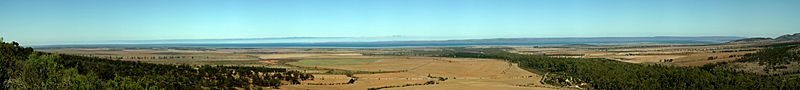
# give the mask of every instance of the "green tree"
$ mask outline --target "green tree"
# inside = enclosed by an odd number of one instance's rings
[[[57,84],[57,77],[60,73],[59,74],[59,69],[63,67],[57,63],[53,61],[60,57],[53,55],[39,55],[33,54],[28,57],[28,60],[22,61],[24,62],[19,62],[18,67],[14,67],[21,71],[13,72],[14,75],[18,76],[18,77],[8,80],[4,82],[10,89],[29,89],[39,90],[51,88],[56,88]]]
[[[147,86],[142,83],[148,80],[139,79],[135,79],[130,77],[116,77],[112,80],[106,81],[104,85],[106,86],[105,89],[110,90],[158,90],[158,87],[156,86]]]
[[[98,89],[102,86],[101,81],[103,80],[98,79],[97,76],[96,76],[92,74],[84,75],[79,74],[77,69],[73,68],[69,68],[71,69],[65,69],[58,72],[62,76],[58,76],[59,79],[60,77],[60,81],[58,85],[59,86],[58,88],[66,89],[85,90],[93,90]]]
[[[11,78],[17,77],[16,75],[12,74],[13,72],[17,71],[18,67],[16,65],[18,64],[17,61],[21,61],[27,58],[28,54],[29,54],[34,51],[33,50],[32,48],[27,48],[19,47],[17,43],[15,42],[8,43],[6,42],[0,42],[0,89],[5,89],[9,87],[3,82],[4,82]]]

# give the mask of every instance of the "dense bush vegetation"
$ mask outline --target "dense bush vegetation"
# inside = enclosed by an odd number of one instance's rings
[[[737,61],[740,62],[758,62],[760,66],[761,65],[765,65],[768,67],[764,69],[776,69],[776,67],[780,67],[782,65],[786,64],[790,64],[791,62],[795,62],[800,61],[800,43],[796,43],[794,44],[782,44],[772,45],[763,50],[756,52],[758,53],[747,54],[743,56],[744,57]]]
[[[8,43],[0,41],[0,56],[1,54],[0,58],[0,65],[2,65],[0,71],[0,81],[6,81],[16,75],[11,75],[15,70],[12,68],[15,67],[17,63],[17,61],[22,61],[26,59],[28,55],[29,54],[33,52],[33,48],[26,48],[18,47],[19,44],[15,42]],[[8,86],[4,83],[0,83],[0,88],[4,88]]]
[[[447,57],[480,58],[490,58],[501,59],[516,63],[525,68],[541,74],[547,73],[551,79],[544,81],[554,85],[589,86],[584,88],[619,90],[619,89],[628,90],[634,89],[638,90],[659,89],[675,90],[688,89],[735,89],[739,90],[786,89],[795,89],[800,88],[800,79],[794,78],[788,78],[791,76],[765,76],[747,73],[721,69],[713,69],[714,65],[707,65],[703,67],[680,67],[653,65],[634,64],[604,59],[566,58],[549,57],[540,55],[526,55],[497,51],[500,49],[486,49],[474,50],[467,52],[441,52]]]
[[[30,48],[25,48],[21,47],[15,42],[10,43],[0,42],[2,46],[0,50],[2,66],[0,78],[3,82],[0,86],[3,89],[32,89],[36,90],[57,89],[80,89],[82,90],[101,89],[199,89],[203,88],[210,89],[230,89],[238,87],[242,88],[253,87],[277,87],[284,82],[291,84],[298,84],[299,81],[314,78],[310,74],[306,74],[295,71],[288,71],[284,69],[257,67],[215,66],[165,65],[125,61],[118,61],[99,58],[43,53],[34,51]]]

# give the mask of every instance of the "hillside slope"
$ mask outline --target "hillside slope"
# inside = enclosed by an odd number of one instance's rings
[[[800,33],[797,33],[793,34],[789,34],[780,36],[774,39],[779,40],[800,40]]]

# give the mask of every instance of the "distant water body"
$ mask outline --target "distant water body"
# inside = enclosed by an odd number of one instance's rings
[[[621,44],[709,44],[722,43],[733,40],[742,39],[742,37],[723,37],[716,36],[712,37],[596,37],[574,38],[503,38],[483,39],[461,38],[438,38],[434,39],[426,38],[409,38],[393,37],[371,38],[333,37],[299,37],[277,38],[258,38],[236,39],[199,39],[153,40],[121,41],[91,42],[66,44],[42,45],[32,46],[35,48],[175,48],[186,47],[209,48],[307,48],[366,48],[389,47],[431,47],[454,46],[549,46],[571,44],[587,44],[598,45]]]

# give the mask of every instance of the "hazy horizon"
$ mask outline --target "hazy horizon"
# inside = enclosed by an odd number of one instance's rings
[[[178,44],[182,43],[186,44],[187,42],[194,43],[202,42],[207,44],[214,43],[309,43],[332,42],[374,42],[397,41],[434,41],[457,40],[466,40],[499,39],[533,38],[612,38],[616,37],[623,38],[657,37],[730,37],[749,38],[762,37],[762,36],[749,36],[751,37],[743,36],[586,36],[564,37],[468,37],[426,36],[378,36],[374,37],[264,37],[242,38],[205,38],[189,39],[185,38],[165,39],[136,39],[104,40],[83,40],[67,41],[45,42],[31,42],[21,41],[5,38],[5,41],[16,41],[28,45],[63,45],[76,44],[74,45],[84,44],[88,45],[93,44]],[[769,38],[779,37],[777,36],[763,36]],[[214,41],[216,42],[209,42]]]
[[[440,37],[410,37],[395,36],[391,37],[296,37],[274,38],[240,38],[218,39],[175,39],[153,40],[122,40],[100,41],[69,42],[59,43],[37,44],[26,44],[36,48],[114,48],[133,47],[140,48],[191,47],[216,48],[322,48],[369,48],[392,47],[441,47],[464,46],[548,46],[571,45],[575,44],[584,45],[644,45],[651,44],[692,45],[715,44],[723,43],[744,38],[745,37],[717,36],[691,37],[661,36],[647,37],[561,37],[539,38],[526,38],[522,37],[518,38],[460,38],[450,37],[446,38]]]
[[[420,41],[440,41],[463,40],[481,40],[504,39],[559,39],[572,38],[583,39],[606,38],[666,38],[670,37],[691,38],[713,38],[717,37],[730,38],[749,38],[751,37],[731,36],[646,36],[632,37],[628,36],[614,37],[432,37],[410,36],[388,36],[384,37],[272,37],[250,38],[216,38],[194,39],[158,39],[136,40],[107,40],[85,41],[69,41],[55,42],[39,43],[19,42],[28,45],[37,46],[60,45],[83,45],[106,44],[231,44],[238,43],[242,44],[253,43],[335,43],[358,42],[406,42],[411,41],[415,42]],[[5,41],[17,41],[15,40],[10,40],[6,39]]]
[[[234,0],[226,1],[204,0],[70,0],[2,0],[0,6],[0,34],[7,41],[18,41],[29,44],[43,44],[71,42],[122,40],[204,39],[287,37],[424,37],[428,39],[473,38],[565,37],[639,37],[662,36],[729,36],[752,37],[773,37],[796,32],[800,27],[793,23],[800,23],[800,7],[797,0],[775,0],[766,2],[754,0],[664,0],[656,1],[628,0],[484,0],[379,0],[375,1],[359,0]]]

